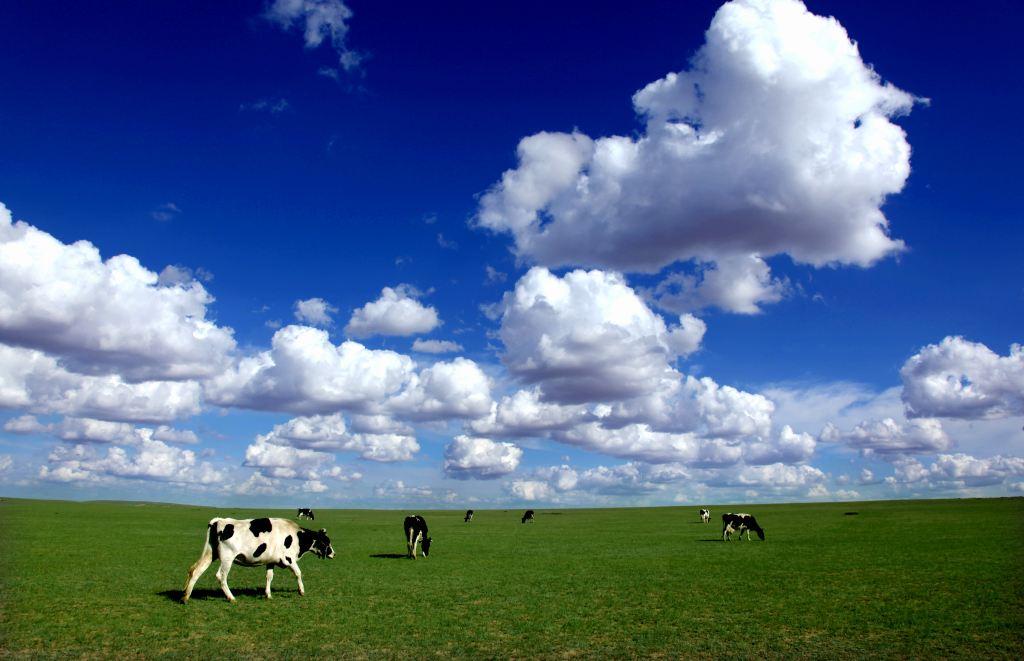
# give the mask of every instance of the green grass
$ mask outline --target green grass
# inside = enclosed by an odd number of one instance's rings
[[[155,504],[5,500],[0,503],[0,656],[150,657],[155,656],[277,657],[330,656],[358,657],[439,656],[498,657],[638,656],[905,657],[1021,658],[1024,641],[1024,499],[1002,499],[712,507],[712,524],[699,524],[696,508],[538,510],[536,524],[521,525],[518,511],[478,511],[472,524],[463,524],[461,511],[423,512],[435,541],[430,560],[371,557],[405,552],[401,528],[404,511],[317,510],[316,525],[328,528],[337,556],[333,561],[307,556],[302,561],[307,596],[299,597],[291,572],[276,571],[274,600],[262,598],[263,570],[235,566],[229,580],[239,603],[229,605],[215,584],[216,563],[203,576],[189,605],[178,603],[186,572],[200,553],[207,521],[212,517],[291,516],[291,511],[222,509]],[[767,541],[720,543],[718,516],[729,511],[752,511],[767,531]]]

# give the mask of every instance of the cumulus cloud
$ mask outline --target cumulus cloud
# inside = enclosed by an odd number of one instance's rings
[[[658,492],[691,478],[691,474],[683,466],[676,464],[652,465],[640,462],[631,462],[611,467],[599,466],[584,470],[577,470],[567,465],[538,468],[522,479],[513,480],[506,484],[506,491],[517,500],[558,502],[566,497],[586,493],[610,496],[623,496],[648,494]]]
[[[37,414],[59,414],[108,420],[140,422],[165,422],[197,414],[201,409],[201,387],[195,381],[148,381],[129,384],[116,375],[90,376],[67,371],[53,357],[36,350],[16,348],[0,344],[0,408],[26,409]]]
[[[463,346],[453,341],[435,340],[425,340],[417,338],[413,343],[412,350],[416,352],[435,354],[454,353],[464,351]]]
[[[1002,483],[1011,478],[1016,478],[1024,475],[1024,458],[999,455],[987,458],[980,458],[961,453],[955,454],[939,454],[931,465],[926,466],[915,458],[904,458],[895,462],[894,474],[886,479],[886,483],[895,486],[919,483],[926,487],[953,488],[990,486]]]
[[[400,390],[413,376],[414,362],[406,356],[389,351],[369,349],[356,342],[348,341],[336,346],[332,344],[326,331],[309,327],[291,325],[277,331],[273,337],[271,349],[242,359],[231,369],[205,383],[206,400],[216,405],[254,409],[287,411],[301,414],[334,412],[340,409],[365,410]]]
[[[436,491],[429,487],[409,485],[402,480],[387,480],[374,487],[374,495],[378,498],[390,500],[435,502],[449,504],[455,501],[458,497],[457,493],[451,490],[442,490]]]
[[[436,310],[432,307],[425,306],[416,299],[418,292],[408,285],[400,285],[394,288],[385,287],[377,300],[369,302],[355,311],[345,328],[345,333],[354,338],[364,338],[378,335],[393,336],[406,336],[427,333],[438,327],[441,323]]]
[[[194,270],[188,267],[180,265],[167,265],[158,276],[158,284],[162,286],[186,286],[193,281],[197,280],[208,283],[213,280],[213,274],[207,270],[201,267]]]
[[[386,424],[379,420],[374,420],[374,425],[368,427],[363,419],[363,432],[350,430],[341,414],[296,417],[280,425],[276,425],[269,434],[257,437],[257,443],[291,446],[300,449],[319,451],[340,451],[357,453],[363,459],[380,462],[409,461],[420,447],[410,430],[393,422]]]
[[[535,387],[504,396],[501,401],[493,404],[487,416],[470,422],[469,427],[477,434],[505,437],[528,437],[541,435],[551,431],[564,430],[588,419],[589,414],[587,407],[580,405],[561,405],[542,401],[541,390]]]
[[[805,464],[793,466],[781,463],[774,463],[760,466],[744,466],[729,472],[721,472],[709,478],[707,484],[714,486],[758,487],[763,488],[790,489],[808,487],[824,482],[827,476],[818,468]]]
[[[941,417],[967,419],[987,419],[1024,415],[1024,347],[1013,343],[1008,356],[1000,356],[983,344],[968,341],[958,336],[949,336],[937,344],[928,345],[906,362],[901,370],[903,385],[903,399],[910,417]]]
[[[845,432],[830,424],[825,427],[820,436],[821,440],[827,442],[842,442],[856,449],[881,455],[919,454],[940,452],[948,450],[953,446],[953,441],[944,430],[939,420],[926,418],[919,418],[900,423],[891,418],[886,418],[882,420],[862,422],[852,429]]]
[[[347,71],[357,70],[364,56],[347,46],[348,23],[353,14],[350,8],[340,0],[273,0],[266,9],[266,17],[287,31],[295,27],[303,32],[306,49],[315,49],[326,41],[337,54],[339,69]],[[337,71],[329,68],[324,74],[333,73],[333,77],[337,75]]]
[[[798,0],[736,0],[720,7],[689,70],[670,73],[635,93],[632,106],[645,123],[639,135],[592,138],[581,133],[542,132],[523,138],[518,145],[518,162],[480,200],[476,224],[512,236],[519,257],[550,267],[574,265],[653,273],[673,263],[694,260],[707,266],[702,282],[676,282],[678,298],[666,297],[665,304],[682,310],[712,305],[747,314],[782,295],[780,283],[771,280],[762,258],[785,253],[800,263],[869,265],[904,248],[903,241],[891,238],[881,207],[887,196],[901,191],[910,173],[910,148],[903,130],[889,120],[911,109],[915,98],[880,79],[837,20],[812,15]]]
[[[698,275],[690,275],[679,272],[670,274],[657,285],[651,294],[654,301],[660,308],[679,314],[698,311],[710,307],[715,307],[731,312],[743,314],[755,314],[761,311],[761,305],[778,302],[787,292],[787,284],[783,281],[772,278],[767,263],[756,255],[719,257],[717,261],[704,264]]]
[[[503,361],[510,371],[527,382],[539,384],[546,399],[567,404],[618,399],[649,393],[671,370],[670,362],[696,351],[705,332],[705,323],[690,315],[681,316],[678,326],[668,327],[617,274],[598,271],[573,271],[560,278],[544,268],[535,267],[520,279],[513,292],[506,294],[502,306],[500,337],[506,349]]]
[[[118,255],[103,261],[97,248],[85,240],[68,245],[24,222],[14,222],[8,209],[0,203],[0,343],[44,351],[59,357],[74,371],[90,373],[115,373],[132,381],[209,377],[224,368],[235,345],[231,329],[218,326],[207,318],[207,307],[214,300],[198,281],[160,287],[158,274],[144,268],[134,256]]]
[[[751,465],[760,465],[778,463],[792,464],[805,462],[811,458],[815,450],[817,443],[815,438],[809,434],[795,432],[790,426],[786,425],[781,430],[777,436],[770,441],[759,441],[748,444],[744,449],[744,462]]]
[[[458,479],[493,479],[512,473],[519,466],[523,451],[514,444],[505,442],[496,442],[486,438],[460,435],[454,438],[445,448],[444,472],[450,477]]]
[[[337,308],[320,298],[313,298],[309,299],[296,301],[294,305],[294,313],[297,320],[314,326],[327,327],[333,325],[333,320],[331,315],[337,312]]]
[[[386,409],[404,418],[420,420],[438,420],[450,418],[479,418],[487,415],[491,409],[490,380],[474,361],[460,357],[448,362],[439,362],[412,377],[406,389],[387,402]]]
[[[48,463],[40,468],[39,478],[46,481],[65,482],[105,482],[116,478],[205,485],[221,482],[225,476],[208,462],[198,462],[193,451],[174,447],[155,440],[140,439],[138,443],[131,446],[110,446],[104,455],[95,448],[84,445],[57,445],[48,457]]]

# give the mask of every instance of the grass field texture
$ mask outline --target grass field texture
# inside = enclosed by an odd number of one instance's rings
[[[0,656],[51,656],[378,657],[417,656],[520,657],[615,656],[928,657],[1021,658],[1024,645],[1024,500],[1020,498],[712,507],[712,523],[699,524],[697,508],[538,510],[535,524],[520,524],[521,510],[477,510],[473,523],[462,523],[463,511],[422,511],[435,542],[429,560],[405,560],[401,525],[406,511],[318,510],[314,527],[327,527],[338,557],[329,561],[306,555],[301,562],[307,594],[300,598],[291,572],[276,570],[273,601],[263,599],[264,570],[234,566],[229,581],[239,603],[229,604],[216,585],[216,563],[203,575],[188,606],[179,602],[187,570],[200,554],[210,517],[294,516],[294,510],[217,509],[159,504],[6,500],[0,503]],[[750,511],[767,531],[767,541],[720,542],[720,515],[727,511]]]

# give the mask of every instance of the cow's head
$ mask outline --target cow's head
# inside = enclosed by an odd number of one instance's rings
[[[430,548],[432,541],[432,537],[428,537],[423,540],[422,545],[422,551],[424,557],[428,557]]]
[[[766,540],[765,539],[765,533],[763,529],[758,527],[755,532],[762,541]]]
[[[334,558],[335,554],[332,547],[330,539],[326,533],[326,529],[320,529],[315,535],[312,545],[310,549],[314,554],[323,559],[330,559]]]

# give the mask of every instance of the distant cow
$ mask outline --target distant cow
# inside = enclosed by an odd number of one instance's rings
[[[314,514],[312,510],[308,508],[298,508],[297,513],[297,518],[307,518],[311,520],[315,520]]]
[[[404,521],[404,530],[407,543],[408,552],[411,559],[416,559],[416,545],[422,543],[422,553],[424,558],[428,557],[432,539],[428,535],[428,529],[425,521],[420,515],[412,515],[406,517]]]
[[[722,515],[723,527],[723,541],[729,541],[733,532],[737,533],[741,540],[743,532],[747,532],[747,540],[750,541],[750,531],[752,530],[758,535],[761,540],[765,540],[765,534],[763,530],[752,515],[744,513],[732,514],[734,513],[727,513]]]
[[[270,598],[274,567],[290,569],[296,578],[300,595],[304,595],[304,587],[298,561],[306,552],[311,552],[321,558],[333,558],[335,554],[325,528],[318,531],[306,530],[290,520],[275,518],[262,518],[241,520],[226,518],[213,518],[208,525],[207,538],[200,557],[189,570],[182,602],[188,602],[196,582],[213,561],[219,559],[220,563],[217,575],[223,594],[232,602],[236,601],[227,584],[228,573],[234,563],[249,567],[267,566],[265,595]]]
[[[710,517],[710,512],[707,508],[702,508],[699,512],[700,517],[703,523],[709,523]]]
[[[472,521],[474,514],[474,510],[470,509],[471,510],[467,510],[465,515],[464,522],[468,522]]]
[[[534,522],[535,520],[535,514],[534,510],[530,509],[526,510],[522,517],[521,523],[526,523],[527,521]]]

